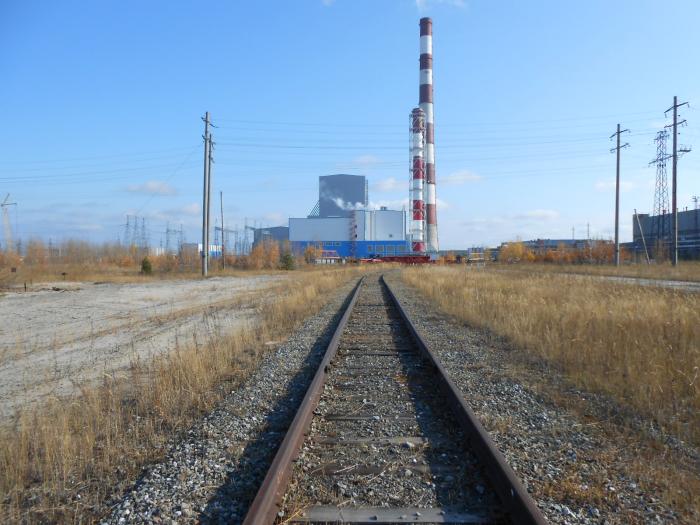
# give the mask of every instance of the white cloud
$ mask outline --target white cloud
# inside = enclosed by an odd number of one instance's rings
[[[466,3],[465,0],[415,0],[416,7],[420,10],[426,9],[432,5],[438,4],[442,4],[460,8],[466,7]]]
[[[395,191],[404,190],[408,191],[408,181],[400,181],[393,177],[390,177],[376,182],[371,185],[373,191],[384,192],[390,192]]]
[[[183,206],[177,210],[173,210],[174,212],[192,216],[200,214],[201,208],[200,204],[195,202],[195,203],[188,204]]]
[[[281,225],[286,223],[286,219],[281,213],[275,212],[271,212],[263,215],[263,220],[268,223],[275,225]]]
[[[483,179],[483,177],[465,169],[463,170],[456,171],[446,176],[439,177],[438,183],[442,186],[443,185],[462,185],[469,182],[475,182]]]
[[[127,186],[127,191],[133,193],[140,193],[152,195],[170,196],[178,194],[175,188],[163,181],[152,180],[142,184],[135,184]]]
[[[489,218],[476,218],[465,221],[461,223],[461,226],[469,229],[474,232],[488,232],[496,228],[498,228],[504,225],[509,221],[502,217],[491,217]]]
[[[104,229],[103,225],[99,224],[90,223],[86,223],[84,224],[80,224],[76,226],[76,230],[77,229],[81,231],[100,231]]]
[[[595,190],[601,192],[607,192],[615,190],[616,184],[614,180],[600,180],[602,181],[597,181],[594,185]],[[634,182],[628,181],[621,181],[620,186],[620,190],[623,192],[627,192],[637,188],[638,185]]]
[[[362,155],[355,158],[352,162],[355,164],[362,166],[370,166],[375,165],[381,161],[377,156],[369,154],[365,154],[367,155]]]
[[[170,221],[176,223],[191,224],[195,224],[200,221],[201,209],[201,205],[197,202],[165,210],[152,210],[145,215],[149,221]]]
[[[553,221],[558,220],[560,216],[559,212],[555,210],[545,209],[536,209],[517,214],[512,216],[513,219],[519,220],[542,221],[549,222]]]

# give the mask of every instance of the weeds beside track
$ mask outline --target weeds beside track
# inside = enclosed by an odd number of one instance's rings
[[[645,417],[652,419],[666,432],[697,445],[700,437],[700,295],[686,293],[541,272],[524,273],[518,272],[468,271],[464,267],[452,268],[407,268],[402,274],[404,281],[417,288],[444,311],[474,326],[484,328],[511,341],[516,346],[561,370],[579,387],[605,393]]]
[[[269,341],[284,338],[307,317],[323,307],[326,295],[358,273],[353,268],[300,272],[268,292],[276,294],[276,300],[262,303],[257,322],[204,345],[181,348],[146,363],[137,363],[122,377],[108,377],[100,387],[84,388],[79,396],[52,400],[40,407],[20,413],[14,426],[0,429],[0,522],[84,522],[93,520],[104,511],[104,502],[127,480],[133,480],[143,466],[161,455],[168,439],[182,431],[197,417],[214,406],[219,399],[248,376],[260,358]]]

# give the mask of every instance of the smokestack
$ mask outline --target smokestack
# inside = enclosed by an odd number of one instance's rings
[[[425,169],[424,160],[425,130],[425,113],[419,108],[413,108],[410,117],[410,151],[412,179],[410,189],[410,197],[412,208],[412,217],[410,229],[413,253],[425,253],[425,247],[424,229],[425,217],[424,188]]]
[[[439,250],[437,230],[436,197],[436,183],[434,137],[433,88],[432,47],[432,19],[423,17],[420,21],[420,69],[419,106],[425,115],[425,187],[424,191],[426,232],[425,231],[426,248],[428,252],[435,252]]]

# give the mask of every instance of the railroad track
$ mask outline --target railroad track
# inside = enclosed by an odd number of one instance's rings
[[[511,523],[542,524],[546,521],[421,337],[383,278],[367,277],[358,283],[304,399],[249,510],[244,524],[295,523]]]

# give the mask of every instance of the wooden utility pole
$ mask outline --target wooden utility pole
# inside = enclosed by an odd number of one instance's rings
[[[224,224],[223,199],[223,191],[220,191],[220,203],[221,225],[221,231],[222,235],[221,242],[221,253],[222,261],[221,266],[222,270],[225,269],[225,240],[226,230]]]
[[[620,261],[619,225],[620,177],[620,150],[629,146],[628,142],[621,146],[620,137],[621,133],[628,132],[630,131],[628,129],[622,130],[620,125],[618,122],[616,131],[610,138],[616,137],[616,147],[611,149],[611,152],[616,151],[616,181],[615,214],[615,265],[619,267]]]
[[[202,229],[202,276],[206,277],[208,273],[209,241],[209,212],[210,162],[211,158],[210,151],[210,138],[209,134],[210,116],[208,111],[202,119],[205,123],[204,140],[204,158],[203,191]]]
[[[675,266],[678,264],[678,237],[677,192],[677,164],[679,151],[677,138],[678,136],[677,130],[678,126],[686,123],[686,120],[678,121],[678,108],[688,104],[688,102],[678,103],[677,96],[674,96],[673,106],[666,110],[666,114],[673,110],[673,123],[667,127],[673,127],[672,156],[672,214],[671,253],[672,265]],[[681,153],[685,153],[691,150],[688,148],[681,148]]]

